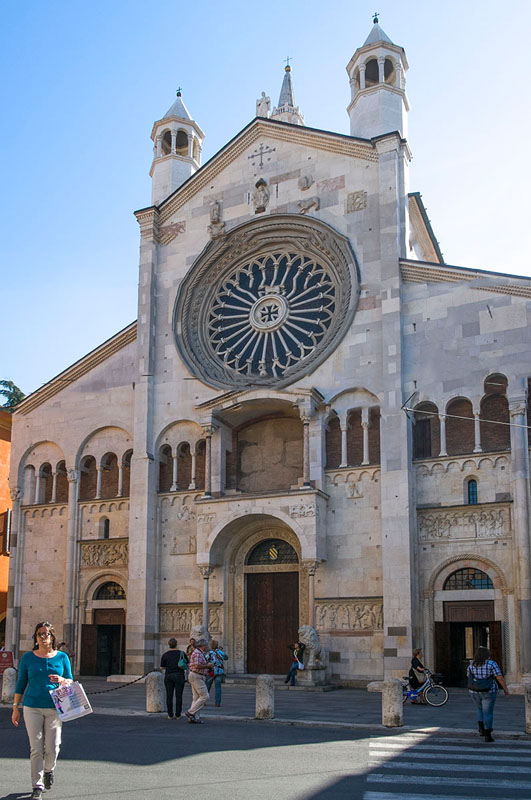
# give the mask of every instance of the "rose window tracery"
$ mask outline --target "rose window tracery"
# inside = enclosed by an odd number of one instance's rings
[[[241,267],[222,283],[213,300],[208,314],[208,331],[213,350],[226,366],[247,375],[282,377],[287,368],[305,358],[314,351],[330,326],[335,309],[336,288],[329,274],[315,259],[291,253],[277,253],[254,259]]]
[[[266,219],[254,220],[233,230],[221,240],[212,241],[204,250],[181,283],[174,311],[174,326],[177,344],[182,357],[192,373],[212,385],[231,389],[261,385],[285,386],[313,369],[324,360],[348,329],[356,308],[359,287],[357,265],[348,240],[319,220],[289,215],[271,215]]]

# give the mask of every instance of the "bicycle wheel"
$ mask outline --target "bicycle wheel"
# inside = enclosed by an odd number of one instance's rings
[[[446,689],[442,686],[438,685],[432,685],[423,693],[426,701],[429,705],[437,707],[444,705],[448,700],[448,693]]]
[[[403,695],[402,700],[403,704],[405,704],[408,698],[408,694],[407,689],[406,687],[403,687]]]

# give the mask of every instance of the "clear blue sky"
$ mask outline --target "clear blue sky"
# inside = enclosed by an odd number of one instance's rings
[[[139,233],[132,211],[150,204],[151,126],[170,107],[179,84],[188,109],[205,132],[204,162],[254,117],[255,100],[264,89],[276,104],[286,55],[291,55],[295,93],[308,125],[348,133],[349,86],[345,66],[371,30],[373,10],[381,12],[380,24],[394,42],[405,47],[410,67],[406,80],[410,102],[409,139],[413,154],[410,190],[421,192],[447,263],[531,275],[531,226],[529,210],[530,153],[529,31],[531,27],[531,2],[519,0],[506,6],[496,1],[380,2],[376,8],[361,0],[240,2],[150,2],[140,0],[3,3],[0,64],[2,72],[1,218],[2,222],[2,355],[0,373],[28,394],[136,318],[137,269]]]

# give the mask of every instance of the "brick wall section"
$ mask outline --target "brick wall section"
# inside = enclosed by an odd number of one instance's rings
[[[326,468],[337,468],[341,462],[341,432],[339,419],[335,417],[328,422],[328,429],[326,432]]]
[[[196,460],[196,489],[204,489],[205,485],[205,462],[206,448],[204,440],[197,443]]]
[[[170,491],[172,483],[173,464],[172,463],[171,449],[168,445],[164,445],[160,450],[159,463],[159,475],[158,492],[165,492]]]
[[[102,467],[101,484],[101,498],[106,499],[116,497],[118,493],[118,464],[116,454],[110,454],[106,460],[106,466]]]
[[[369,414],[369,460],[371,464],[380,464],[380,413],[379,409],[371,408]]]
[[[486,452],[510,449],[510,427],[507,425],[489,423],[488,421],[482,422],[480,424],[482,450]],[[482,399],[480,415],[481,420],[491,420],[508,423],[510,421],[507,398],[499,394],[490,394]]]
[[[59,503],[64,503],[68,501],[68,483],[66,471],[66,466],[64,461],[62,461],[57,464],[56,469],[57,474],[56,477],[56,501]]]
[[[130,493],[130,461],[129,461],[123,465],[122,474],[122,496],[128,497]]]
[[[361,465],[363,458],[363,430],[361,426],[361,409],[357,409],[349,414],[349,427],[347,433],[347,461],[349,466],[356,466]]]
[[[473,452],[475,440],[474,435],[474,422],[472,406],[469,400],[463,399],[458,399],[449,404],[447,410],[448,414],[471,418],[469,419],[456,419],[449,416],[446,421],[446,437],[447,451],[448,455],[455,455]]]
[[[91,456],[85,459],[81,470],[80,483],[80,489],[79,500],[87,500],[94,499],[96,495],[97,481],[96,463],[94,458]]]
[[[438,410],[436,405],[432,403],[423,403],[415,408],[415,420],[428,420],[430,427],[430,443],[431,449],[429,457],[437,457],[440,452],[440,423],[438,415]],[[414,451],[414,458],[427,457]],[[414,449],[415,447],[415,436],[414,438]],[[422,413],[423,411],[430,413]]]
[[[192,464],[190,446],[186,443],[181,446],[178,459],[178,464],[177,468],[178,472],[178,488],[181,490],[187,490],[191,484]]]

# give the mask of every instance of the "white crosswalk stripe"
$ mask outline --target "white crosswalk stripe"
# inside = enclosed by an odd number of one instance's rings
[[[531,797],[531,742],[519,740],[504,740],[488,745],[479,738],[460,739],[413,732],[386,736],[371,737],[369,748],[369,771],[367,777],[367,787],[362,800],[466,800],[484,800],[491,797],[497,800],[514,800],[517,792],[523,797]],[[422,787],[426,787],[427,792],[422,794]],[[440,794],[447,789],[448,793]]]

